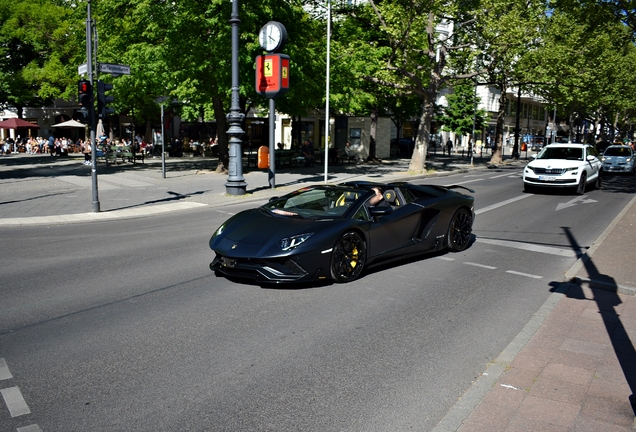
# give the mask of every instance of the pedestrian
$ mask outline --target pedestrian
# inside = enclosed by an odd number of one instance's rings
[[[313,154],[313,149],[311,148],[308,140],[305,140],[301,149],[301,153],[302,155],[305,159],[305,166],[314,166],[315,162],[315,158]]]
[[[55,139],[53,135],[51,134],[48,139],[48,143],[49,151],[50,155],[53,156],[55,155]]]
[[[449,138],[446,144],[447,152],[450,157],[451,153],[453,145],[451,139]]]

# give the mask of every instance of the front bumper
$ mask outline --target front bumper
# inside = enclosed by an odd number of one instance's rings
[[[632,172],[634,168],[633,164],[623,164],[615,165],[607,164],[603,164],[603,170],[606,172]]]
[[[321,260],[311,260],[311,267],[301,256],[294,256],[266,259],[259,259],[239,257],[229,257],[221,255],[217,252],[215,258],[210,264],[210,269],[230,277],[253,280],[257,282],[282,283],[293,283],[309,281],[328,278],[328,271],[329,259],[324,258]],[[331,254],[327,254],[330,259]]]

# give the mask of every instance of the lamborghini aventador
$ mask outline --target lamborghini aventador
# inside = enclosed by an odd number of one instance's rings
[[[216,256],[209,266],[217,274],[239,279],[250,279],[263,283],[304,282],[324,279],[342,283],[355,280],[369,267],[421,254],[443,250],[462,251],[470,245],[474,213],[474,198],[457,190],[473,191],[460,186],[415,185],[408,183],[381,184],[366,182],[349,182],[336,185],[321,185],[305,187],[283,196],[274,198],[260,207],[243,211],[231,217],[215,231],[209,243]]]

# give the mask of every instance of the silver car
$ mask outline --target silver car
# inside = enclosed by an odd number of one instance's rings
[[[624,145],[611,145],[605,149],[602,159],[603,165],[603,170],[606,172],[623,172],[633,174],[635,169],[634,152],[630,146]]]

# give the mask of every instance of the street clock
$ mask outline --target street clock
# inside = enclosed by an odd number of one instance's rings
[[[261,47],[266,51],[271,52],[275,52],[283,47],[287,40],[287,35],[286,28],[281,23],[274,21],[270,21],[262,27],[259,33],[259,42]]]

